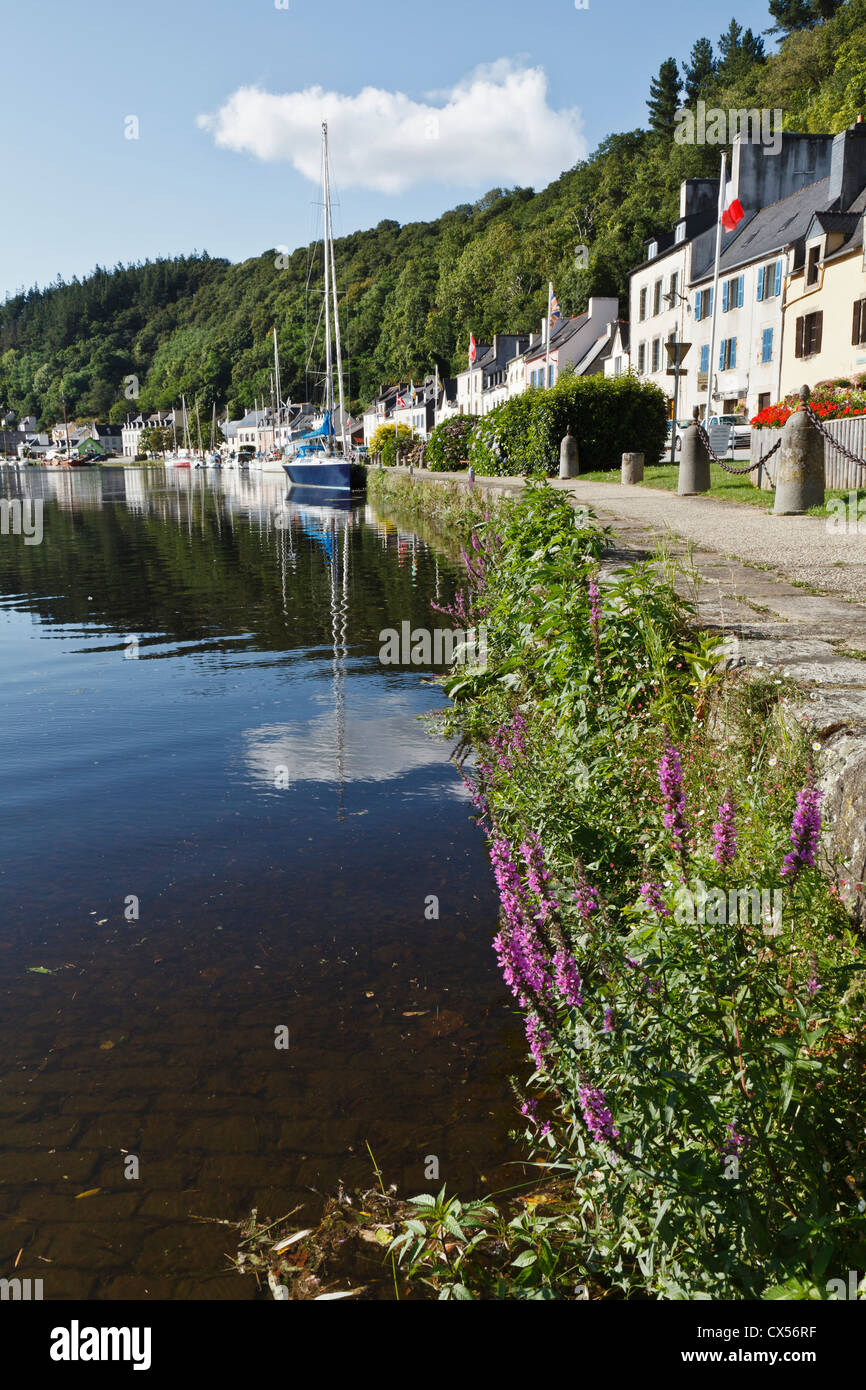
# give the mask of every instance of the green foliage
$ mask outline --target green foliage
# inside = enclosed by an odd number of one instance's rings
[[[467,466],[468,459],[467,455],[473,431],[477,422],[477,417],[464,415],[459,415],[443,421],[432,431],[428,441],[426,455],[428,468],[434,471],[457,471]]]
[[[370,455],[381,455],[382,463],[389,467],[395,466],[397,461],[396,456],[398,448],[402,450],[406,449],[415,441],[415,434],[410,428],[402,424],[397,425],[385,423],[377,428],[370,440],[368,450]]]
[[[671,138],[675,129],[674,116],[679,106],[679,95],[682,89],[676,58],[670,57],[662,62],[657,77],[650,82],[650,97],[647,103],[652,131],[668,142]]]
[[[599,375],[580,377],[564,374],[551,389],[534,389],[495,408],[477,424],[470,446],[470,460],[478,473],[503,476],[544,472],[549,474],[558,469],[560,445],[568,427],[577,441],[581,470],[619,468],[623,451],[643,451],[648,464],[657,462],[664,448],[667,410],[662,391],[629,375],[609,379]]]
[[[475,745],[472,794],[497,872],[503,909],[496,949],[526,1020],[536,1068],[521,1108],[529,1154],[552,1175],[515,1216],[514,1202],[465,1204],[445,1195],[421,1197],[395,1248],[445,1298],[575,1298],[576,1286],[672,1300],[823,1298],[866,1258],[866,1032],[861,1011],[866,960],[834,891],[807,858],[792,875],[786,868],[797,789],[811,784],[810,749],[780,712],[788,688],[773,679],[722,682],[714,673],[712,644],[699,642],[678,592],[691,578],[660,554],[657,564],[603,568],[605,535],[547,486],[530,484],[524,497],[492,522],[477,524],[460,619],[487,623],[489,658],[485,671],[454,674],[443,682],[456,702],[447,729]],[[681,791],[660,796],[658,762],[674,738],[682,756]],[[723,800],[731,803],[735,837],[722,864],[716,857]],[[578,983],[561,984],[568,961]]]

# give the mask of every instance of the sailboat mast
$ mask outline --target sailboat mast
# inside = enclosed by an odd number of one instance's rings
[[[325,288],[325,328],[326,376],[325,408],[329,413],[329,432],[332,428],[333,398],[333,375],[330,306],[330,274],[328,241],[329,233],[329,186],[327,156],[327,123],[322,123],[323,144],[322,148],[323,186],[325,205],[323,237]]]
[[[277,334],[276,324],[274,325],[273,333],[274,343],[275,378],[277,401],[277,414],[276,425],[279,426],[282,409],[282,403]],[[277,445],[277,434],[275,428],[275,439],[274,437],[275,448]]]
[[[327,124],[323,123],[323,154],[325,178],[325,213],[331,277],[333,292],[334,322],[342,444],[344,456],[346,454],[345,405],[342,365],[341,338],[335,265],[332,211],[330,193],[329,163],[327,129]]]

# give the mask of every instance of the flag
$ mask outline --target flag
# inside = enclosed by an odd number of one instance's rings
[[[402,395],[398,395],[396,399],[396,404],[395,408],[405,408],[406,404],[405,400]]]
[[[557,296],[553,295],[551,299],[550,308],[550,317],[551,325],[555,325],[562,321],[562,315]]]
[[[477,355],[477,347],[474,335],[470,334],[470,342],[468,354],[468,359],[470,363],[474,363]]]
[[[728,232],[733,231],[745,215],[739,199],[734,196],[732,183],[728,182],[726,186],[724,206],[721,219],[723,228]]]

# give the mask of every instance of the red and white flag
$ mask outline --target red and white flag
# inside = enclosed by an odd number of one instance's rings
[[[406,404],[404,397],[402,395],[398,395],[396,399],[396,408],[405,408]]]
[[[739,199],[734,196],[732,183],[728,182],[726,186],[725,199],[721,219],[723,228],[728,232],[733,231],[745,215]]]
[[[468,359],[470,363],[474,363],[477,355],[477,347],[474,335],[471,334],[468,355]]]

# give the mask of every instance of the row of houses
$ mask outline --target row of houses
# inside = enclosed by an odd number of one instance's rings
[[[443,379],[436,373],[420,381],[382,387],[363,416],[363,433],[366,446],[383,422],[407,426],[420,438],[427,438],[434,427],[451,416],[462,414],[483,416],[509,398],[536,387],[553,385],[566,368],[579,376],[602,373],[615,340],[619,303],[616,297],[591,297],[585,314],[557,320],[551,328],[549,350],[547,342],[547,321],[542,322],[539,333],[506,333],[494,335],[492,343],[474,343],[474,357],[456,377]]]
[[[546,343],[546,322],[537,334],[504,333],[476,347],[475,359],[452,380],[432,375],[421,381],[381,388],[363,418],[365,444],[384,421],[408,425],[421,439],[450,414],[484,415],[510,397],[536,387],[553,385],[567,366],[578,375],[600,373],[610,378],[629,372],[660,387],[674,411],[674,377],[670,375],[666,344],[689,343],[678,393],[678,415],[689,416],[694,405],[703,413],[756,413],[803,385],[836,378],[850,379],[866,372],[866,261],[863,256],[866,215],[866,124],[861,118],[837,136],[784,132],[775,152],[745,131],[734,140],[730,189],[746,213],[734,230],[722,232],[714,361],[710,364],[719,192],[719,179],[688,179],[681,184],[678,221],[646,240],[644,261],[629,274],[629,318],[619,319],[617,298],[591,298],[585,314],[557,321]]]
[[[864,220],[866,216],[866,124],[861,120],[836,136],[784,132],[778,155],[740,136],[734,143],[730,184],[746,215],[732,231],[722,231],[714,360],[710,362],[719,181],[690,179],[681,184],[680,215],[674,226],[647,240],[645,260],[630,274],[630,323],[618,325],[605,369],[607,376],[631,370],[664,390],[673,409],[674,378],[668,374],[667,343],[689,343],[679,390],[678,416],[711,405],[710,413],[756,413],[802,386],[836,378],[850,379],[866,372],[866,262],[864,258]]]

